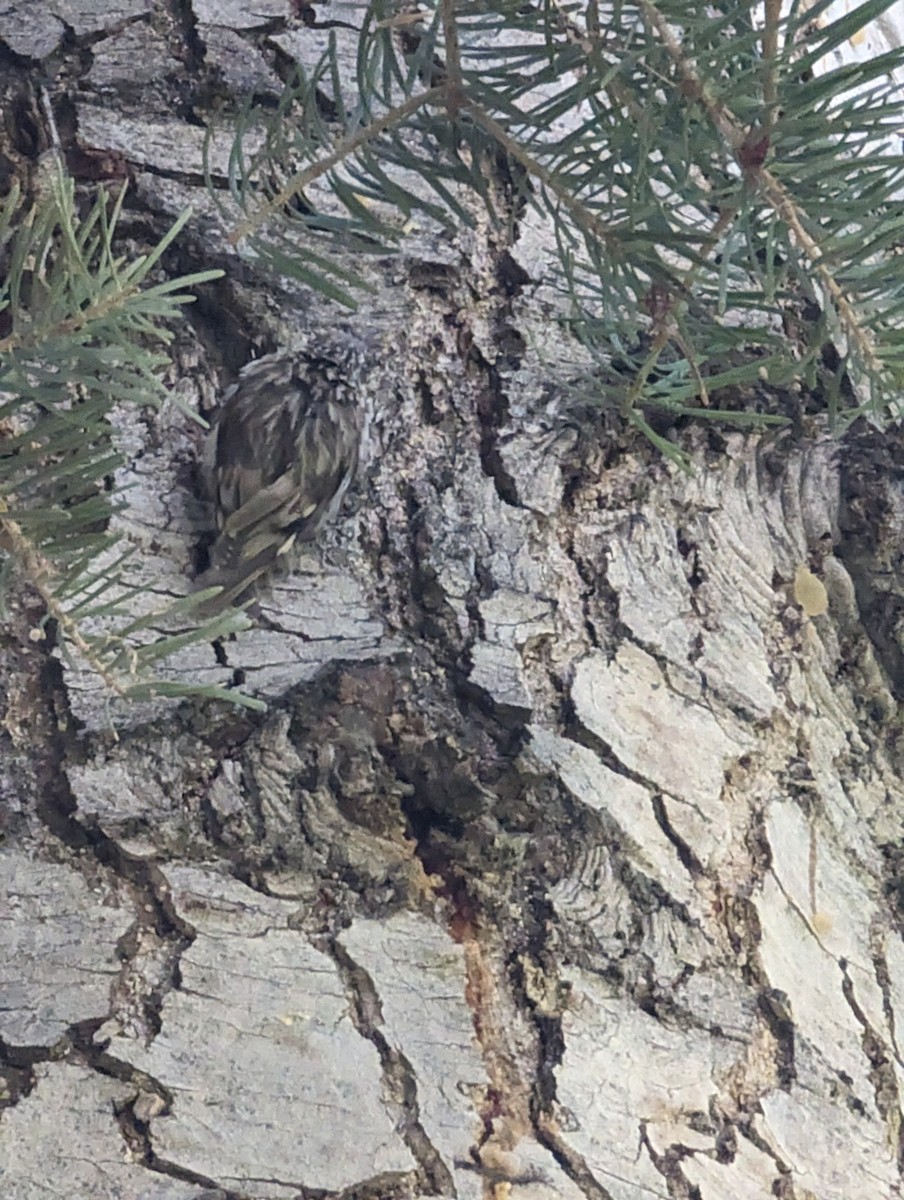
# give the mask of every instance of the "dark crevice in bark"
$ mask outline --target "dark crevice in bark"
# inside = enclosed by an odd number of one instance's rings
[[[154,864],[132,858],[122,849],[117,840],[103,832],[92,817],[81,819],[75,816],[75,804],[71,797],[67,783],[65,787],[66,800],[72,804],[72,815],[64,821],[58,809],[55,835],[72,849],[89,850],[98,864],[108,869],[114,877],[128,882],[137,890],[136,903],[142,915],[142,920],[160,936],[172,936],[173,932],[183,933],[181,929],[174,928],[174,914],[170,913],[161,893],[161,881]]]
[[[536,1123],[538,1110],[549,1112],[556,1098],[556,1086],[555,1071],[561,1064],[565,1051],[565,1043],[560,1016],[542,1015],[534,1011],[534,1022],[540,1044],[540,1057],[536,1087],[532,1100],[532,1115]]]
[[[413,1188],[422,1189],[424,1184],[391,1174],[386,1174],[373,1177],[362,1182],[337,1191],[308,1188],[303,1188],[298,1192],[297,1200],[410,1200]],[[453,1195],[448,1192],[444,1193],[432,1190],[421,1194],[432,1195]]]
[[[15,1062],[13,1054],[2,1038],[0,1038],[0,1120],[5,1109],[10,1108],[29,1095],[34,1090],[35,1082],[32,1062]]]
[[[753,894],[754,889],[760,889],[767,874],[773,867],[772,848],[766,826],[765,810],[759,805],[753,805],[750,811],[748,823],[744,838],[744,843],[749,855],[750,871],[749,893]],[[759,930],[759,924],[757,919],[756,929]],[[779,792],[782,785],[778,784]]]
[[[477,351],[476,347],[472,347],[469,356],[486,382],[478,391],[476,409],[480,427],[480,455],[483,471],[493,482],[498,496],[504,503],[517,508],[524,508],[515,481],[504,466],[499,447],[499,430],[508,422],[509,412],[508,402],[498,370]]]
[[[704,1200],[698,1186],[689,1183],[681,1168],[682,1159],[693,1158],[694,1152],[682,1146],[673,1144],[661,1153],[657,1152],[649,1138],[647,1127],[647,1123],[644,1119],[641,1123],[640,1142],[652,1164],[660,1173],[666,1182],[669,1196],[679,1200]]]
[[[834,549],[852,579],[862,625],[861,635],[868,636],[887,675],[888,685],[898,701],[904,701],[904,640],[900,634],[904,626],[904,555],[902,551],[904,516],[900,502],[901,483],[904,478],[904,430],[898,425],[879,431],[863,421],[852,426],[840,451],[840,479],[841,483],[840,540]]]
[[[721,1114],[716,1114],[716,1125],[715,1161],[722,1165],[730,1165],[735,1162],[738,1151],[738,1132],[734,1123],[724,1118]]]
[[[131,1107],[127,1106],[115,1114],[124,1141],[147,1169],[159,1175],[195,1185],[206,1190],[198,1196],[197,1200],[247,1200],[248,1192],[245,1188],[238,1190],[222,1187],[217,1180],[162,1158],[154,1152],[151,1142],[149,1128],[137,1119]]]
[[[409,617],[407,624],[409,634],[419,638],[432,649],[440,664],[450,669],[460,662],[465,650],[454,612],[446,600],[445,593],[429,560],[429,534],[424,524],[423,507],[414,486],[409,485],[405,491],[405,500],[408,536],[409,581],[410,595],[403,603]],[[436,652],[448,645],[449,651],[443,658]]]
[[[904,932],[904,846],[897,842],[889,843],[885,842],[878,846],[883,862],[883,892],[889,903],[889,910],[899,936]]]
[[[36,744],[43,752],[37,759],[35,769],[37,786],[35,811],[49,831],[62,843],[75,852],[92,846],[90,835],[73,819],[77,808],[66,774],[66,763],[80,761],[81,748],[77,743],[78,724],[69,708],[61,664],[49,655],[40,664],[38,672],[38,692],[45,706],[39,718],[43,736]],[[52,645],[52,635],[47,639]]]
[[[757,997],[757,1008],[775,1040],[775,1049],[774,1060],[779,1087],[789,1092],[797,1079],[797,1072],[795,1064],[795,1027],[789,999],[786,993],[774,988],[765,988]]]
[[[421,1188],[431,1194],[454,1195],[455,1189],[451,1173],[426,1133],[420,1120],[416,1072],[404,1054],[389,1043],[382,1030],[382,1008],[378,992],[370,976],[335,939],[327,939],[321,948],[332,958],[343,981],[356,1028],[375,1047],[381,1063],[389,1106],[395,1118],[396,1129],[418,1165],[422,1178],[419,1182]],[[356,1194],[373,1195],[371,1182],[360,1186]]]
[[[716,901],[717,911],[730,944],[741,965],[740,973],[744,983],[756,989],[757,994],[772,987],[771,980],[762,967],[757,954],[762,935],[758,912],[754,903],[748,898],[716,888]]]
[[[187,71],[193,75],[204,69],[206,48],[198,30],[198,22],[190,0],[163,0],[164,10],[168,13],[183,52],[180,57]]]
[[[35,1081],[32,1068],[37,1064],[46,1061],[51,1061],[68,1047],[65,1035],[49,1046],[22,1044],[10,1044],[0,1038],[0,1064],[2,1064],[2,1077],[15,1080],[19,1086],[13,1095],[0,1101],[0,1105],[4,1105],[29,1094],[34,1087]]]
[[[227,825],[227,817],[220,813],[210,799],[210,786],[201,792],[199,799],[203,832],[213,845],[219,848],[222,854],[232,861],[237,870],[248,865],[241,862],[242,846],[235,844],[235,834]],[[242,771],[243,828],[242,832],[254,842],[263,843],[266,833],[261,807],[261,792],[252,771]],[[215,785],[222,774],[222,760],[211,774],[209,785]]]
[[[130,992],[127,1004],[140,1007],[146,1037],[156,1036],[162,1030],[162,1011],[164,1002],[170,991],[177,990],[181,983],[180,957],[194,939],[195,931],[173,911],[172,918],[173,929],[165,933],[168,965],[167,978],[150,986],[140,973],[141,938],[142,924],[137,921],[118,942],[117,949],[118,956],[124,965],[118,985],[119,991]],[[134,964],[136,974],[130,974]],[[114,1005],[117,998],[114,993]]]
[[[123,1083],[140,1087],[142,1091],[156,1095],[169,1107],[173,1099],[172,1093],[157,1081],[149,1078],[145,1072],[139,1070],[129,1063],[107,1053],[107,1041],[99,1044],[93,1040],[104,1021],[96,1020],[89,1022],[83,1022],[81,1026],[83,1031],[80,1037],[73,1037],[73,1045],[81,1059],[93,1070],[104,1076]]]
[[[566,1140],[558,1131],[552,1121],[544,1119],[537,1125],[536,1134],[538,1142],[548,1150],[556,1162],[581,1191],[587,1200],[616,1200],[616,1196],[600,1182],[582,1155],[573,1150]]]
[[[191,231],[186,228],[169,249],[170,258],[163,258],[167,272],[177,276],[196,270],[199,262],[211,267],[228,268],[228,274],[195,289],[195,302],[188,306],[185,316],[213,365],[222,369],[225,376],[223,383],[233,382],[240,370],[254,355],[263,356],[276,350],[276,343],[268,336],[262,337],[258,322],[244,294],[244,289],[254,284],[254,273],[248,264],[230,260],[228,253],[220,250],[219,242],[204,244],[202,232],[198,227]],[[202,415],[210,417],[210,408],[202,410]]]
[[[699,859],[688,844],[677,832],[669,820],[662,794],[658,792],[654,792],[651,797],[652,809],[657,822],[668,840],[674,846],[680,862],[692,877],[699,878],[704,875],[704,868]]]
[[[560,732],[562,736],[577,744],[593,751],[596,756],[603,765],[614,773],[638,783],[648,791],[652,790],[650,781],[630,769],[617,757],[611,746],[584,725],[578,717],[571,694],[565,693],[562,700],[560,715]]]
[[[584,630],[590,647],[602,649],[613,648],[628,635],[620,619],[620,601],[617,591],[608,583],[607,572],[608,557],[606,549],[601,547],[600,554],[593,562],[588,562],[583,554],[576,547],[573,534],[573,526],[570,522],[563,526],[565,533],[564,550],[584,585],[582,604],[584,616]]]
[[[426,426],[439,426],[442,422],[442,417],[438,412],[434,402],[433,395],[426,373],[422,370],[417,370],[412,388],[419,401],[420,410],[419,415],[421,422]]]
[[[473,684],[467,677],[450,679],[462,709],[473,714],[479,714],[481,718],[490,722],[500,731],[507,731],[510,739],[520,737],[526,742],[527,736],[524,729],[527,710],[519,704],[508,704],[497,699],[483,686]]]
[[[35,88],[31,85],[26,72],[14,69],[11,63],[5,61],[6,55],[0,54],[0,69],[3,73],[0,113],[3,122],[2,137],[4,148],[17,158],[34,163],[47,147],[47,133],[43,114],[40,110]],[[5,183],[13,172],[13,162],[4,155],[3,178]]]
[[[868,1075],[873,1088],[873,1101],[886,1126],[890,1137],[894,1139],[899,1166],[902,1161],[902,1134],[899,1116],[899,1099],[896,1068],[893,1058],[895,1052],[884,1043],[873,1028],[856,997],[856,989],[851,979],[847,963],[841,959],[839,965],[843,972],[842,993],[862,1031],[861,1046],[869,1066]],[[847,1095],[837,1098],[859,1116],[867,1116],[867,1110],[860,1098],[852,1094],[851,1081],[844,1080]]]
[[[777,1176],[772,1186],[771,1195],[780,1200],[800,1200],[800,1192],[794,1187],[792,1170],[788,1165],[777,1153],[773,1144],[760,1133],[757,1126],[761,1115],[758,1106],[755,1113],[745,1114],[737,1120],[736,1126],[740,1134],[758,1150],[775,1164]]]
[[[414,292],[422,292],[446,300],[446,308],[452,308],[454,294],[463,287],[462,271],[456,264],[446,262],[426,259],[419,259],[405,264],[408,285]],[[438,423],[430,420],[425,416],[425,423],[432,424]]]
[[[502,502],[516,508],[525,507],[516,482],[505,466],[500,450],[500,432],[509,423],[510,411],[505,382],[498,362],[489,361],[473,342],[467,349],[467,356],[483,382],[478,391],[476,409],[480,427],[480,460],[485,475],[493,481],[497,494]],[[511,300],[517,296],[530,278],[507,249],[497,251],[495,292],[497,301],[493,315],[493,343],[498,352],[503,351],[504,365],[507,369],[517,369],[525,347],[523,339],[513,327]]]
[[[892,979],[884,943],[884,930],[881,934],[875,927],[871,931],[870,946],[872,963],[876,980],[881,992],[883,1011],[889,1028],[891,1044],[890,1052],[899,1062],[902,1056],[899,1044],[898,1023],[896,1019],[892,993]],[[898,1164],[904,1168],[904,1163]]]
[[[296,60],[275,42],[266,42],[267,56],[274,71],[284,85],[290,85],[296,77],[297,65]],[[335,100],[319,88],[314,90],[314,99],[320,118],[327,123],[336,123],[341,115],[340,109]],[[279,97],[268,99],[255,94],[255,103],[264,100],[260,107],[277,109],[279,105]],[[312,217],[315,210],[306,206],[297,196],[292,203],[294,209]],[[271,29],[271,33],[283,32],[283,29]]]
[[[14,75],[18,75],[24,83],[28,78],[34,70],[34,62],[29,56],[17,52],[4,42],[0,40],[0,80],[5,81],[12,79]],[[7,126],[7,133],[15,127],[16,121],[9,119],[13,116],[4,106],[4,110],[0,110],[0,114],[5,118],[4,122]]]
[[[561,981],[554,953],[550,945],[549,930],[555,927],[555,910],[542,889],[538,887],[531,896],[529,911],[528,944],[527,950],[513,956],[510,968],[514,993],[520,1000],[521,1007],[530,1015],[537,1033],[538,1057],[535,1079],[530,1100],[531,1118],[535,1129],[542,1113],[551,1118],[557,1094],[556,1071],[561,1065],[565,1052],[565,1041],[561,1015],[567,1009],[571,988]]]

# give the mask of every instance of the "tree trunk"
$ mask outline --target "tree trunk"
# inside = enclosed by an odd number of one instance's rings
[[[350,322],[379,335],[360,393],[376,412],[370,462],[343,517],[299,568],[261,597],[253,629],[170,664],[176,677],[239,685],[270,702],[263,716],[221,704],[112,708],[93,680],[28,637],[40,614],[26,591],[11,595],[4,648],[0,937],[0,1194],[11,1199],[162,1200],[462,1197],[746,1200],[901,1196],[902,822],[902,440],[859,428],[842,446],[818,430],[764,438],[692,426],[672,432],[695,466],[685,475],[633,433],[561,421],[564,385],[576,369],[536,280],[551,233],[528,213],[509,244],[484,222],[454,243],[414,229],[400,256],[372,268],[379,291]],[[228,282],[204,294],[175,341],[173,389],[203,405],[256,347],[328,336],[337,312],[284,282],[275,290],[229,254],[201,180],[199,123],[221,91],[275,93],[288,55],[312,56],[324,31],[291,26],[281,4],[195,3],[193,20],[131,0],[93,12],[59,2],[0,14],[0,40],[56,71],[55,107],[78,121],[69,161],[84,174],[129,162],[132,229],[139,251],[191,200],[197,211],[167,270],[227,265]],[[198,439],[176,407],[157,416],[123,412],[118,436],[132,453],[126,534],[142,549],[135,578],[157,597],[188,591],[194,545],[190,489]],[[10,65],[5,100],[29,94],[40,70]],[[229,129],[215,139],[213,170],[223,172]],[[7,158],[28,157],[20,121]]]

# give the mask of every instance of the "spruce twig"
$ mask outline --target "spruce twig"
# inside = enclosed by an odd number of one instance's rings
[[[373,0],[363,7],[353,96],[344,92],[335,38],[310,76],[299,73],[269,127],[266,149],[250,163],[241,149],[251,121],[243,121],[235,144],[229,185],[244,214],[232,235],[277,269],[298,271],[308,283],[347,302],[364,283],[350,244],[387,254],[402,243],[407,220],[416,208],[439,225],[469,220],[469,206],[481,201],[495,220],[485,164],[504,159],[521,175],[522,196],[549,214],[560,251],[559,279],[572,308],[564,315],[604,368],[644,331],[649,353],[622,393],[622,410],[630,418],[640,403],[712,418],[712,381],[729,376],[747,385],[813,382],[825,342],[834,339],[846,370],[870,383],[869,414],[878,422],[893,414],[904,377],[899,293],[904,283],[904,261],[890,251],[904,235],[900,198],[904,177],[897,155],[882,147],[904,115],[890,72],[904,64],[904,50],[838,69],[826,57],[893,1],[873,0],[813,32],[812,17],[825,18],[825,5],[781,17],[781,0],[768,0],[756,25],[749,9],[674,0],[643,0],[614,6],[603,20],[595,3],[584,14],[553,1],[537,8],[505,1],[489,9],[439,0],[414,15],[390,0]],[[805,298],[822,305],[822,318],[796,343],[777,329]],[[260,179],[286,172],[290,161],[304,163],[262,204]],[[337,117],[319,117],[317,87],[330,80]],[[316,182],[331,184],[329,205],[320,206],[309,189]],[[424,188],[410,190],[396,183],[397,174],[417,176]],[[668,345],[678,358],[666,371],[659,360]],[[848,421],[864,408],[855,401],[837,416]],[[304,194],[306,211],[289,213],[287,205]],[[782,416],[766,412],[750,415],[763,423]],[[827,388],[829,416],[837,415]]]
[[[149,252],[129,261],[114,249],[124,191],[111,202],[101,193],[86,216],[78,216],[73,183],[55,162],[37,199],[25,209],[15,188],[0,211],[0,248],[7,262],[0,288],[0,310],[7,309],[9,329],[0,342],[0,551],[43,600],[46,622],[54,622],[63,651],[77,655],[113,697],[190,694],[228,698],[232,703],[259,704],[225,689],[181,683],[157,675],[154,664],[188,644],[202,642],[242,626],[244,617],[234,611],[214,621],[199,622],[195,613],[204,596],[192,596],[164,605],[136,621],[137,589],[127,583],[128,541],[110,525],[125,498],[102,484],[124,465],[110,418],[121,402],[155,405],[167,394],[159,379],[159,368],[170,360],[153,347],[170,339],[167,325],[193,297],[189,288],[221,276],[218,270],[153,283],[149,277],[188,219],[185,213]]]

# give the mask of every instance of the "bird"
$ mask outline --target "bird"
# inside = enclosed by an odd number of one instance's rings
[[[311,541],[319,529],[336,515],[357,472],[363,424],[363,407],[358,401],[347,370],[355,354],[293,353],[283,349],[248,363],[228,391],[214,417],[200,463],[205,496],[214,515],[215,533],[210,550],[210,566],[197,581],[200,588],[221,587],[221,592],[203,602],[204,615],[214,615],[253,596],[257,586],[298,544]]]

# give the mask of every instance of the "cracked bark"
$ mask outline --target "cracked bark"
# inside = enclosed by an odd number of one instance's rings
[[[449,244],[422,230],[384,274],[367,322],[391,333],[361,384],[379,397],[379,451],[346,517],[298,573],[274,586],[255,630],[174,664],[176,675],[221,681],[236,677],[272,702],[263,718],[203,706],[118,711],[119,741],[94,686],[27,638],[36,616],[28,595],[13,595],[4,638],[0,955],[0,1180],[4,1197],[169,1200],[451,1196],[620,1200],[900,1195],[901,822],[902,439],[858,430],[841,449],[822,436],[774,441],[688,429],[679,434],[697,470],[687,479],[625,435],[572,434],[543,416],[574,354],[551,328],[542,289],[528,290],[549,233],[526,213],[510,245],[481,225]],[[26,95],[38,71],[49,67],[59,108],[71,111],[82,149],[125,156],[132,172],[131,233],[139,247],[190,199],[199,214],[166,265],[170,271],[225,261],[229,281],[207,293],[176,339],[172,387],[201,404],[249,353],[305,328],[329,327],[335,315],[286,290],[273,295],[226,251],[200,183],[198,120],[229,90],[272,94],[291,57],[316,55],[324,32],[291,26],[281,5],[106,6],[59,2],[0,14],[0,35],[9,55],[5,100]],[[154,593],[186,590],[194,544],[186,485],[197,446],[180,416],[122,414],[119,437],[133,452],[126,531],[142,548],[136,579]],[[829,612],[809,621],[792,599],[796,569],[805,564],[826,582]]]

